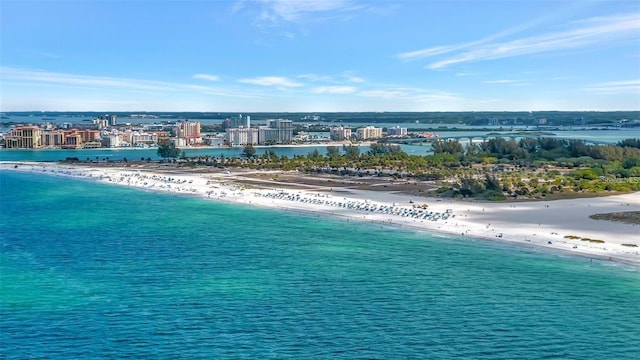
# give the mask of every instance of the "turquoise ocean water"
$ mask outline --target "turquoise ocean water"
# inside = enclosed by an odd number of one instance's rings
[[[640,353],[640,271],[630,267],[472,239],[449,238],[327,218],[253,208],[41,175],[0,172],[0,357],[6,359],[182,358],[195,359],[242,358],[351,359],[355,358],[496,359],[635,359]]]

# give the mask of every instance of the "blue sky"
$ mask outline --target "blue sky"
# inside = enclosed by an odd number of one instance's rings
[[[0,111],[42,110],[55,111],[184,111],[229,112],[437,111],[640,110],[640,1],[591,1],[587,0],[505,1],[419,0],[383,1],[326,0],[153,1],[149,0],[58,1],[0,0]]]

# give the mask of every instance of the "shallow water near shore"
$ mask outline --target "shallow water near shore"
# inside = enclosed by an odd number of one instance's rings
[[[640,273],[636,268],[577,257],[559,255],[507,244],[390,229],[365,223],[220,203],[184,196],[174,196],[66,178],[0,171],[0,249],[0,350],[3,358],[119,358],[123,357],[248,358],[455,358],[497,359],[561,358],[632,359],[640,350]]]

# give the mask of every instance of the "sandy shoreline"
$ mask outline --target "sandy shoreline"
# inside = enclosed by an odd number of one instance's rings
[[[417,199],[413,196],[391,192],[307,186],[291,189],[269,184],[262,186],[250,186],[238,180],[245,174],[227,171],[220,173],[170,172],[142,167],[109,167],[30,162],[0,162],[0,169],[85,179],[117,185],[135,187],[153,191],[191,195],[213,200],[341,217],[388,226],[396,226],[424,231],[509,242],[588,257],[617,261],[640,266],[640,226],[615,222],[590,219],[590,215],[602,213],[640,211],[640,193],[604,197],[562,200],[509,203],[484,203],[424,198]],[[604,242],[595,242],[582,239],[600,240]],[[574,236],[578,239],[569,239],[564,236]]]

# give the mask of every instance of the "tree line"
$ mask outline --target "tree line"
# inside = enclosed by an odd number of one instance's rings
[[[306,155],[278,156],[273,149],[266,149],[261,153],[251,145],[246,145],[240,157],[221,157],[203,156],[182,159],[183,166],[243,167],[270,170],[295,170],[310,173],[325,173],[346,176],[373,176],[412,180],[432,180],[442,185],[438,191],[442,196],[469,197],[496,200],[512,197],[543,197],[551,194],[614,191],[619,192],[640,191],[640,139],[626,139],[614,145],[592,145],[580,140],[567,140],[548,138],[510,140],[495,138],[485,142],[464,147],[457,141],[436,141],[433,145],[434,153],[430,155],[409,155],[397,145],[383,142],[371,144],[368,148],[351,145],[337,146],[328,146],[325,152],[315,149]],[[180,149],[168,151],[174,155]]]

